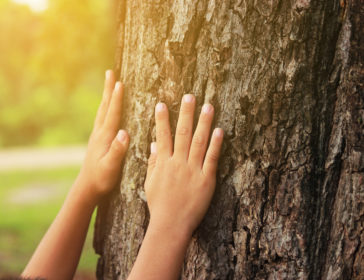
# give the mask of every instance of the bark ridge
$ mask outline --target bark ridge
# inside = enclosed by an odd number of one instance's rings
[[[363,1],[355,0],[326,1],[304,0],[229,0],[223,1],[209,0],[118,0],[118,46],[115,59],[115,67],[126,86],[125,114],[123,125],[132,136],[120,188],[99,207],[94,242],[96,252],[100,255],[97,271],[97,279],[126,279],[135,259],[148,223],[148,214],[143,187],[150,141],[155,137],[153,114],[155,104],[160,100],[166,102],[171,112],[171,123],[174,128],[182,94],[193,93],[196,97],[199,111],[204,102],[211,102],[216,110],[215,125],[224,128],[226,137],[217,178],[217,189],[209,212],[194,236],[185,259],[181,279],[363,279],[364,225],[364,95],[363,91],[364,73],[363,67],[364,9]]]

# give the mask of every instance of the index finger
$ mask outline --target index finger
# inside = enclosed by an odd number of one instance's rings
[[[156,106],[155,114],[156,124],[156,138],[158,154],[157,157],[160,158],[166,158],[171,156],[172,154],[172,143],[170,127],[169,120],[169,116],[167,106],[163,103],[158,103]]]

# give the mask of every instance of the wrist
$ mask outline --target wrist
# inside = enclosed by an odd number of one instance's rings
[[[87,207],[94,208],[98,205],[99,200],[98,196],[94,193],[91,191],[93,190],[91,182],[90,182],[80,173],[77,177],[73,186],[71,190],[72,193],[73,191],[73,195],[79,198],[81,204],[85,205]]]
[[[151,217],[148,227],[148,232],[152,234],[155,234],[164,240],[166,239],[180,242],[180,244],[188,244],[192,237],[193,230],[192,232],[187,226],[175,224],[173,223],[166,223],[157,219],[153,219],[153,217]]]

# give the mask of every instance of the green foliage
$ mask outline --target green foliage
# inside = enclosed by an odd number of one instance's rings
[[[0,172],[0,249],[0,278],[7,274],[11,274],[16,275],[21,273],[44,234],[54,219],[62,204],[68,191],[77,175],[79,168],[72,167],[67,168],[48,170],[16,171]],[[97,257],[92,248],[92,243],[94,215],[90,227],[78,269],[79,272],[86,272],[90,274],[94,274],[96,265]],[[44,192],[37,195],[38,190],[45,190],[46,196],[41,196]],[[28,197],[24,197],[24,193],[28,193]],[[18,200],[20,195],[23,200]]]
[[[41,13],[34,13],[26,6],[16,4],[8,0],[0,0],[0,147],[27,145],[54,145],[84,143],[87,139],[91,130],[97,107],[101,97],[105,70],[112,67],[114,45],[112,1],[91,0],[87,1],[55,0],[49,1],[49,8]]]

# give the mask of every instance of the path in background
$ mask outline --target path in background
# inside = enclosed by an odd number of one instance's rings
[[[86,146],[74,146],[72,147],[40,148],[17,148],[0,150],[0,279],[11,279],[7,276],[16,276],[22,271],[39,242],[59,210],[67,193],[78,173],[86,151]],[[74,278],[76,280],[96,280],[95,273],[97,258],[92,246],[95,214],[92,219],[77,272]]]
[[[74,146],[72,147],[41,148],[26,148],[16,149],[0,150],[0,171],[5,171],[19,169],[27,170],[28,169],[38,169],[55,168],[59,167],[81,165],[86,151],[86,146]]]

